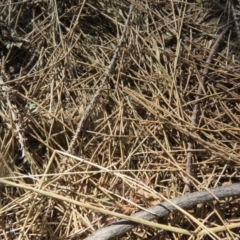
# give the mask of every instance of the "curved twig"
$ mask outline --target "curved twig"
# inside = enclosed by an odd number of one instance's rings
[[[141,211],[131,216],[146,220],[151,221],[158,218],[163,217],[169,213],[177,211],[177,210],[171,203],[172,203],[184,209],[189,208],[197,204],[201,203],[205,203],[212,200],[216,199],[215,196],[219,199],[236,196],[240,196],[240,184],[239,183],[226,186],[215,188],[210,190],[212,194],[206,191],[200,191],[188,194],[174,199],[170,202],[164,202],[161,204],[152,207],[147,210],[149,211]],[[101,240],[105,240],[114,239],[122,235],[136,226],[137,224],[133,222],[125,220],[121,220],[101,229],[97,230],[94,234],[84,240],[94,240],[96,239]],[[155,214],[151,214],[151,212]]]

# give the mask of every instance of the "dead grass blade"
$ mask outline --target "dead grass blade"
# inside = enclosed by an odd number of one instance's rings
[[[72,1],[16,1],[2,0],[0,6],[0,178],[17,185],[2,185],[0,191],[0,239],[84,239],[92,235],[98,230],[117,221],[116,216],[126,218],[140,211],[157,216],[148,209],[162,202],[168,203],[184,195],[187,184],[191,184],[191,191],[201,193],[207,191],[211,201],[184,208],[178,205],[170,205],[177,211],[163,215],[158,220],[158,224],[173,227],[168,232],[149,222],[123,233],[122,240],[133,239],[200,239],[204,237],[218,239],[236,238],[238,231],[239,196],[220,199],[210,189],[237,183],[240,179],[239,117],[240,113],[240,61],[238,23],[239,5],[238,1],[152,1],[127,0],[123,1],[94,0]],[[228,28],[229,24],[234,24],[231,30],[221,35],[222,30]],[[187,169],[186,162],[189,156],[191,171]],[[74,203],[83,203],[95,208],[88,208]],[[197,107],[199,114],[195,120],[193,114]],[[36,193],[33,189],[44,191],[44,194]],[[31,188],[26,190],[18,185]],[[50,192],[57,198],[49,197]],[[218,51],[214,50],[218,43]],[[179,228],[185,229],[180,233]]]

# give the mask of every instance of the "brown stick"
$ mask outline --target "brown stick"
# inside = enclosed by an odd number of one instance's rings
[[[19,150],[21,151],[21,157],[22,159],[26,157],[26,149],[25,142],[22,129],[21,130],[21,125],[16,113],[15,113],[13,105],[10,99],[12,98],[8,95],[10,95],[9,93],[11,92],[9,88],[8,90],[8,87],[3,85],[4,83],[4,78],[6,82],[7,77],[5,71],[5,66],[6,62],[5,61],[5,57],[3,57],[2,60],[2,70],[0,76],[0,83],[2,86],[1,90],[3,91],[3,96],[5,99],[10,112],[11,116],[12,123],[15,127],[16,132],[18,136],[18,141],[20,146]]]
[[[92,99],[86,109],[78,124],[76,131],[72,139],[68,148],[68,153],[71,153],[75,144],[77,138],[82,129],[83,126],[85,122],[91,113],[100,95],[101,91],[102,91],[108,77],[111,73],[115,65],[117,58],[117,56],[123,43],[124,38],[130,21],[131,14],[134,8],[131,4],[126,22],[124,26],[123,32],[120,39],[113,56],[109,65],[105,73],[105,75],[100,84],[98,89],[95,93]]]
[[[172,203],[184,209],[192,207],[197,204],[201,203],[205,203],[214,200],[216,196],[219,199],[225,198],[229,197],[240,196],[240,184],[238,183],[227,186],[220,187],[216,188],[210,190],[212,194],[206,191],[200,191],[188,194],[171,200]],[[96,239],[101,240],[105,240],[114,239],[122,235],[133,228],[137,226],[137,224],[133,222],[125,220],[121,220],[117,222],[96,231],[94,234],[84,240],[94,240]],[[150,211],[141,211],[137,213],[132,215],[133,216],[142,219],[146,220],[151,221],[158,218],[166,216],[169,213],[177,211],[177,210],[171,203],[167,202],[163,202],[163,203],[152,207],[148,209]],[[151,212],[155,214],[151,214]]]
[[[198,87],[195,105],[194,106],[192,115],[192,119],[191,123],[193,126],[197,126],[198,122],[198,117],[199,117],[201,94],[203,93],[203,89],[206,79],[210,65],[215,54],[217,53],[220,43],[227,32],[232,26],[230,25],[224,29],[219,35],[216,41],[212,47],[209,55],[207,60],[206,61],[206,67],[204,68],[202,77],[200,81],[201,81]],[[192,155],[193,143],[190,139],[188,142],[188,149],[186,165],[186,171],[190,176],[192,173]],[[189,179],[188,178],[185,188],[184,192],[190,192],[191,190],[190,188],[191,184]]]

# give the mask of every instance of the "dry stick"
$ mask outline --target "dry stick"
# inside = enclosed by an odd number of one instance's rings
[[[230,25],[224,29],[219,35],[216,41],[212,47],[210,53],[206,62],[206,67],[204,68],[202,77],[200,81],[201,81],[198,88],[197,92],[196,101],[193,109],[192,118],[191,124],[197,127],[200,108],[201,95],[203,92],[203,87],[205,83],[206,77],[207,76],[210,65],[214,56],[217,52],[221,41],[223,37],[232,26]],[[190,139],[188,142],[188,149],[186,167],[186,171],[190,176],[192,172],[192,155],[193,143]],[[186,182],[184,193],[189,192],[192,190],[190,188],[191,184],[189,179],[187,179],[187,184]]]
[[[237,16],[236,12],[235,7],[232,0],[230,0],[231,7],[233,16],[235,23],[237,31],[238,39],[240,42],[240,26],[238,21],[239,19]]]
[[[117,56],[123,43],[124,38],[127,30],[128,25],[130,21],[131,14],[134,8],[131,4],[126,22],[124,26],[123,32],[120,39],[113,56],[109,65],[105,73],[105,75],[100,84],[98,89],[95,93],[91,101],[87,107],[84,113],[79,122],[75,133],[71,141],[68,149],[68,153],[71,153],[73,149],[73,147],[80,132],[81,132],[83,125],[91,113],[96,103],[105,84],[108,77],[111,73],[114,67],[115,63],[117,59]]]
[[[5,99],[11,115],[12,124],[15,125],[17,136],[18,134],[18,141],[20,146],[19,150],[21,151],[21,156],[22,160],[25,156],[26,158],[26,148],[24,144],[24,135],[23,137],[21,126],[18,119],[16,114],[15,114],[13,106],[11,102],[9,94],[11,89],[6,86],[2,85],[3,95]],[[5,71],[5,58],[2,59],[2,64],[3,68],[2,73],[0,76],[0,84],[4,84],[5,80],[7,79]]]
[[[171,200],[172,203],[184,209],[192,207],[197,204],[201,203],[205,203],[210,201],[215,200],[214,195],[219,199],[236,196],[240,196],[240,184],[238,183],[227,186],[211,189],[211,194],[206,191],[200,191],[188,194]],[[137,226],[137,224],[133,222],[125,220],[121,220],[114,223],[109,226],[107,226],[96,231],[94,234],[84,240],[94,240],[96,239],[101,240],[105,240],[114,239],[122,235],[133,228]],[[134,217],[146,220],[151,221],[158,218],[163,217],[170,213],[177,211],[177,210],[171,203],[167,202],[163,202],[163,203],[152,207],[147,210],[149,211],[141,211],[137,213],[132,215]],[[156,214],[151,214],[150,212],[154,213]]]

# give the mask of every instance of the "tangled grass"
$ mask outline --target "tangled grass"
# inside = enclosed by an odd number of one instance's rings
[[[84,239],[103,227],[111,224],[120,218],[132,220],[143,224],[122,235],[122,239],[236,239],[239,235],[239,196],[234,196],[201,203],[184,210],[168,214],[159,219],[147,223],[137,219],[131,219],[130,215],[165,201],[198,191],[229,185],[239,182],[239,153],[240,71],[239,64],[240,57],[239,44],[240,38],[238,14],[240,7],[238,1],[190,1],[184,0],[154,1],[77,0],[67,1],[48,0],[24,1],[3,0],[0,5],[0,41],[1,69],[0,140],[1,144],[0,171],[0,239]]]

